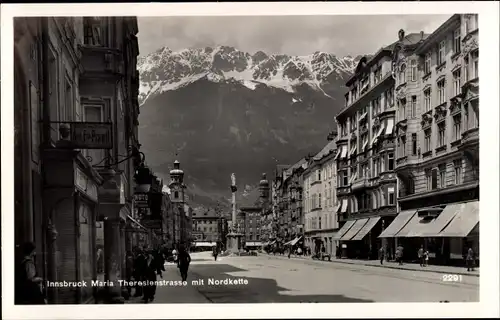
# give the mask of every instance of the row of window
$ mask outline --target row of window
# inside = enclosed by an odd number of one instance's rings
[[[335,165],[332,161],[332,163],[327,164],[321,169],[317,169],[315,173],[310,174],[305,180],[304,186],[305,186],[304,190],[308,190],[312,183],[320,181],[326,181],[335,177]]]
[[[306,197],[304,201],[305,212],[309,212],[312,210],[322,208],[333,207],[335,204],[335,188],[333,187],[331,182],[329,182],[328,186],[323,192],[323,198],[321,191],[317,193],[313,193],[309,196],[309,191],[306,192]]]
[[[396,196],[394,187],[389,187],[386,189],[382,189],[371,191],[364,192],[351,197],[350,200],[350,208],[351,212],[356,212],[364,210],[375,209],[386,206],[392,206],[396,204]]]
[[[334,222],[335,218],[334,216],[331,216],[329,220],[329,214],[324,214],[323,217],[312,217],[306,218],[306,229],[311,230],[316,230],[325,228],[329,228],[332,227],[328,224]]]
[[[365,163],[359,164],[359,172],[358,170],[358,166],[356,165],[351,168],[351,174],[349,177],[348,169],[346,168],[339,171],[339,175],[338,184],[339,187],[346,187],[353,183],[357,178],[370,178],[375,177],[384,172],[393,171],[395,166],[394,152],[393,151],[381,154],[375,156],[369,161]]]
[[[444,188],[450,185],[458,185],[463,183],[463,163],[462,159],[458,159],[453,161],[453,171],[448,172],[446,163],[439,165],[437,169],[435,168],[426,170],[425,174],[426,178],[426,186],[428,191],[434,190],[440,188]],[[448,180],[447,180],[451,172],[452,177]]]

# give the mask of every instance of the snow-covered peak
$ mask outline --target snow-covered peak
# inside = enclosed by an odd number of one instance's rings
[[[322,90],[321,85],[332,77],[343,78],[354,71],[359,58],[346,57],[340,58],[332,54],[318,51],[306,56],[292,56],[281,54],[269,55],[261,51],[251,54],[229,46],[219,46],[213,47],[185,49],[174,52],[167,47],[161,48],[155,52],[139,58],[138,67],[141,77],[140,96],[141,104],[151,97],[166,91],[176,89],[203,78],[214,82],[229,81],[236,81],[253,90],[260,84],[283,89],[290,92],[294,92],[294,87],[305,83],[318,90]]]

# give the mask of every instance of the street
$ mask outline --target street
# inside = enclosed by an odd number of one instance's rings
[[[479,277],[463,275],[458,282],[443,282],[443,275],[438,273],[373,267],[369,266],[322,262],[305,259],[290,259],[265,255],[254,257],[221,257],[215,262],[210,252],[193,253],[187,287],[174,287],[158,286],[155,303],[231,303],[320,302],[436,302],[444,301],[455,302],[479,302]],[[168,263],[163,274],[163,280],[180,280],[180,275],[175,265]],[[209,279],[221,280],[232,279],[241,282],[246,279],[248,284],[208,285]],[[191,285],[193,280],[203,280],[204,284]]]

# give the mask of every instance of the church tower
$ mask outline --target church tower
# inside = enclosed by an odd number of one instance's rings
[[[174,163],[174,169],[171,170],[170,173],[171,180],[169,184],[169,187],[171,191],[171,202],[179,206],[183,206],[185,201],[185,197],[184,174],[183,170],[180,169],[180,163],[176,160]]]

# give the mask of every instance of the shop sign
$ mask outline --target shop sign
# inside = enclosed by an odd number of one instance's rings
[[[113,145],[112,134],[112,123],[84,122],[73,122],[70,127],[71,129],[71,147],[78,149],[112,149]]]
[[[146,193],[135,193],[134,196],[135,207],[140,208],[144,208],[149,207],[148,203],[149,195]]]
[[[98,201],[98,188],[95,182],[90,179],[87,175],[78,168],[76,168],[75,173],[75,184],[76,188],[80,190],[83,193],[96,202]]]

